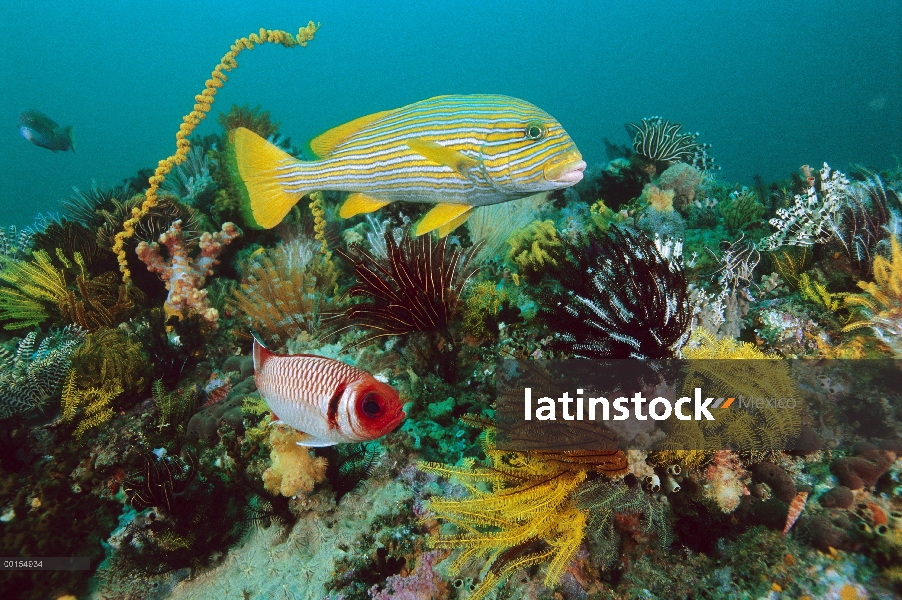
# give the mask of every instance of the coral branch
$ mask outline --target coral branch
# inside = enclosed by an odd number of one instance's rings
[[[225,246],[241,235],[241,231],[231,222],[224,223],[220,232],[213,234],[206,232],[200,237],[199,246],[201,251],[200,256],[190,257],[189,250],[193,244],[185,242],[180,220],[174,222],[170,228],[160,236],[159,242],[168,248],[168,260],[161,255],[159,244],[142,242],[136,248],[137,257],[148,265],[148,270],[159,275],[166,284],[169,294],[164,305],[164,311],[168,317],[175,315],[182,319],[193,314],[197,314],[213,326],[218,319],[218,312],[208,304],[206,290],[202,290],[208,276],[213,275],[213,268],[218,262],[217,258]]]

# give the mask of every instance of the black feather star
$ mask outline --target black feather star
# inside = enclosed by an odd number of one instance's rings
[[[131,505],[139,511],[149,507],[157,507],[172,513],[174,506],[174,496],[184,491],[194,478],[197,471],[196,457],[187,452],[187,461],[175,456],[165,456],[158,458],[151,453],[145,453],[144,460],[145,464],[143,471],[129,476],[123,484],[123,489]]]
[[[687,283],[679,260],[666,258],[648,236],[611,227],[608,234],[597,237],[579,236],[575,243],[565,241],[568,259],[551,268],[549,274],[554,284],[540,299],[540,316],[556,335],[552,347],[575,357],[598,359],[618,359],[625,358],[656,359],[673,357],[675,348],[684,342],[688,333],[691,315],[688,302]]]
[[[436,241],[429,234],[412,239],[406,235],[399,244],[390,231],[385,234],[387,257],[385,264],[359,246],[353,246],[350,253],[336,251],[352,264],[358,281],[347,293],[347,297],[361,297],[367,300],[349,306],[344,312],[331,318],[343,318],[346,324],[337,333],[356,325],[369,329],[371,333],[350,346],[359,347],[381,337],[405,335],[416,331],[431,332],[445,332],[459,310],[459,298],[467,282],[478,270],[470,265],[479,248],[479,244],[467,250],[456,248],[449,253],[446,238]]]

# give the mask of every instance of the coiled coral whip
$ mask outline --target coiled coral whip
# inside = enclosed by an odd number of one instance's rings
[[[159,162],[154,174],[148,179],[149,187],[141,207],[133,209],[131,218],[124,222],[122,231],[116,234],[113,250],[116,254],[124,284],[130,283],[131,277],[124,245],[126,240],[134,235],[135,226],[157,203],[157,193],[167,174],[177,165],[184,161],[190,149],[189,136],[205,117],[211,108],[217,89],[222,87],[227,78],[224,71],[230,71],[238,66],[236,58],[241,51],[253,49],[256,44],[277,43],[285,47],[306,46],[308,41],[312,40],[319,25],[310,21],[306,27],[301,27],[296,35],[280,30],[269,30],[261,28],[259,32],[237,39],[214,69],[201,94],[195,96],[195,104],[193,110],[184,117],[176,136],[176,153]]]

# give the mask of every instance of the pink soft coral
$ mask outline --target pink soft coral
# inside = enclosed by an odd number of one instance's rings
[[[208,305],[206,290],[202,289],[206,282],[206,278],[213,274],[213,268],[218,262],[217,258],[227,244],[241,235],[240,229],[231,222],[223,223],[221,231],[214,234],[204,232],[200,238],[199,245],[201,252],[200,256],[189,257],[190,246],[184,239],[181,220],[177,220],[159,237],[159,243],[141,242],[136,249],[137,257],[146,264],[149,271],[158,274],[166,284],[169,294],[163,308],[167,317],[175,315],[183,319],[193,314],[197,314],[214,327],[218,319],[218,311]],[[168,260],[162,256],[159,244],[164,244],[168,250]]]
[[[404,577],[397,575],[387,578],[385,584],[387,589],[379,590],[377,586],[373,586],[369,591],[372,600],[426,600],[440,597],[444,592],[446,585],[434,571],[433,566],[440,556],[440,552],[434,551],[421,553],[418,566],[414,572]]]

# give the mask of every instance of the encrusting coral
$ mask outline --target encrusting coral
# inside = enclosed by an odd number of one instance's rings
[[[164,305],[164,310],[167,318],[175,315],[182,319],[195,314],[201,316],[208,324],[215,326],[219,312],[208,303],[206,290],[202,289],[208,276],[212,275],[214,266],[219,263],[217,258],[225,246],[242,233],[232,222],[224,223],[220,232],[213,234],[206,232],[201,236],[199,243],[200,255],[193,258],[189,256],[190,245],[185,242],[180,221],[175,221],[169,230],[160,236],[159,242],[168,248],[168,262],[160,252],[160,246],[156,243],[141,242],[136,249],[137,256],[148,266],[148,270],[159,275],[166,283],[169,294]]]
[[[653,184],[647,184],[644,188],[639,200],[646,203],[655,210],[660,211],[674,211],[673,203],[675,194],[674,190],[664,190]]]
[[[312,456],[310,450],[297,444],[304,436],[298,432],[286,427],[275,427],[270,431],[269,441],[272,448],[270,455],[273,464],[263,473],[264,488],[270,493],[291,497],[311,492],[316,484],[325,480],[327,464],[326,458]]]
[[[185,116],[176,136],[176,153],[160,161],[153,175],[148,181],[150,186],[145,194],[145,199],[140,208],[134,212],[132,217],[124,222],[122,231],[117,234],[113,245],[122,274],[124,283],[130,282],[131,276],[124,247],[125,241],[134,235],[134,226],[157,204],[157,194],[168,173],[187,158],[191,145],[188,138],[210,110],[218,89],[222,87],[227,78],[224,72],[230,71],[238,66],[236,58],[244,50],[252,50],[256,44],[277,43],[285,47],[306,46],[308,41],[312,40],[319,26],[311,21],[295,35],[279,30],[268,30],[261,28],[259,32],[237,39],[214,69],[201,94],[195,96],[196,103],[192,112]]]

